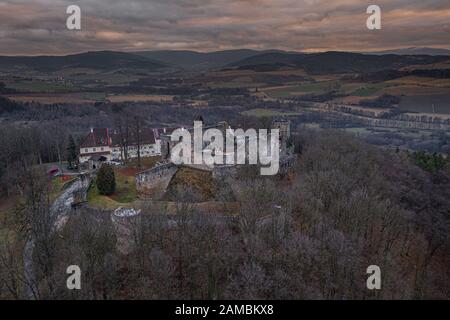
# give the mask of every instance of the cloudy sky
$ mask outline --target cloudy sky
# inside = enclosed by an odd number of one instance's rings
[[[62,54],[98,50],[119,50],[126,51],[170,49],[183,49],[206,51],[241,48],[266,49],[279,49],[312,52],[316,51],[337,50],[367,51],[407,47],[431,46],[450,49],[450,0],[162,0],[0,0],[0,55]],[[71,31],[66,29],[66,7],[72,4],[80,6],[82,13],[82,31]],[[366,10],[370,4],[380,5],[382,12],[382,30],[369,31],[366,26],[367,15]]]

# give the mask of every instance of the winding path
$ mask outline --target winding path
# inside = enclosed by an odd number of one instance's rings
[[[53,232],[60,230],[64,225],[68,217],[72,211],[72,205],[74,202],[75,197],[77,193],[82,192],[84,198],[87,196],[87,191],[91,182],[91,178],[84,176],[80,176],[66,189],[59,195],[50,208],[50,213],[53,223]],[[26,296],[28,299],[33,300],[38,298],[38,292],[35,286],[35,278],[33,264],[33,250],[36,243],[32,235],[30,239],[25,246],[23,256],[24,267],[25,287]]]

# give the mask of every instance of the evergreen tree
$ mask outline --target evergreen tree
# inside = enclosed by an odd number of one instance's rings
[[[77,147],[72,135],[69,135],[69,141],[67,151],[67,160],[69,163],[70,168],[74,162],[75,163],[77,159]]]
[[[103,164],[105,165],[102,165],[98,173],[97,178],[97,186],[98,190],[101,195],[111,195],[115,192],[116,186],[115,176],[113,168],[109,165]]]

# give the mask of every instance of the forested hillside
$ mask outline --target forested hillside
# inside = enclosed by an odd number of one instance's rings
[[[119,251],[117,245],[121,237],[107,212],[93,209],[82,209],[72,216],[64,228],[57,233],[50,233],[46,182],[44,178],[32,170],[16,173],[28,179],[22,190],[25,200],[8,220],[11,231],[3,236],[0,254],[0,297],[5,298],[24,297],[27,282],[22,273],[24,243],[32,230],[40,230],[34,251],[36,274],[36,298],[68,298],[211,299],[339,299],[448,298],[450,291],[449,253],[450,175],[447,167],[432,173],[416,165],[413,158],[406,153],[383,150],[360,142],[349,136],[333,131],[314,132],[303,131],[296,142],[300,156],[293,173],[275,180],[252,176],[252,172],[243,172],[237,184],[240,215],[233,221],[220,219],[214,215],[197,214],[189,202],[190,190],[178,194],[177,213],[181,218],[177,224],[170,223],[163,209],[147,204],[140,217],[130,221],[130,239],[126,253]],[[83,280],[84,290],[74,292],[66,290],[65,267],[76,263],[85,271]],[[369,291],[366,287],[368,265],[377,265],[381,267],[383,291]]]

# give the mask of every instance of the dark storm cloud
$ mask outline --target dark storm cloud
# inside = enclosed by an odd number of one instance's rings
[[[375,2],[382,7],[382,30],[370,31],[366,29],[366,8],[374,1],[362,0],[201,0],[71,0],[1,0],[0,5],[0,54],[60,54],[90,50],[192,49],[205,51],[247,47],[263,49],[276,48],[288,50],[357,50],[364,51],[407,46],[428,46],[449,47],[450,34],[450,0],[380,0]],[[71,4],[80,5],[82,12],[82,31],[70,31],[65,29],[66,7]]]

